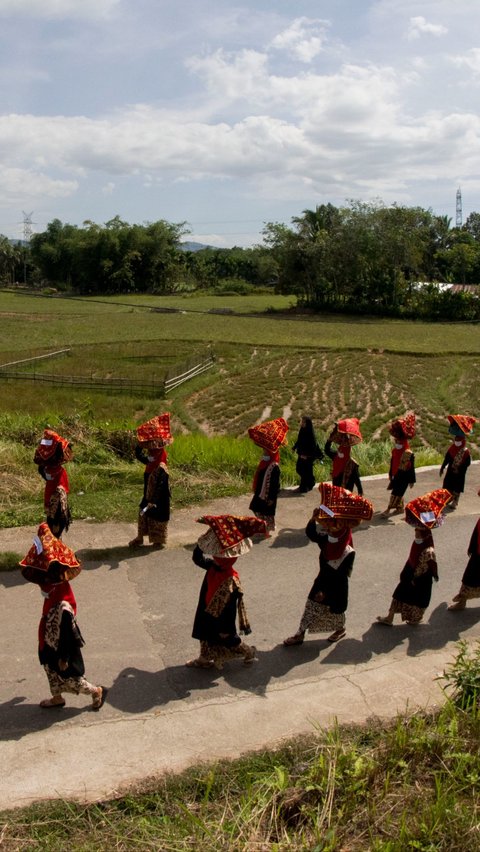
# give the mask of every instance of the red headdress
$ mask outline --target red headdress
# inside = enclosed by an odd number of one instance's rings
[[[167,446],[173,442],[173,437],[170,430],[170,413],[166,412],[153,418],[137,427],[137,436],[139,443],[155,442],[158,447]]]
[[[248,430],[249,437],[259,446],[264,449],[269,453],[273,454],[277,452],[281,445],[286,445],[287,441],[286,436],[289,429],[288,424],[284,418],[280,417],[251,427]]]
[[[412,500],[405,505],[405,521],[412,527],[432,529],[439,526],[443,520],[443,512],[447,504],[452,498],[452,494],[446,489],[441,488],[425,494]]]
[[[196,520],[200,523],[206,524],[211,528],[198,539],[198,544],[204,552],[212,556],[231,557],[236,557],[249,551],[252,546],[251,536],[258,535],[268,536],[265,521],[252,516],[237,516],[224,514],[216,516],[212,515],[204,515]]]
[[[34,463],[40,466],[44,466],[50,463],[55,464],[60,464],[70,461],[73,456],[73,450],[70,442],[51,429],[45,429],[43,436],[35,452],[34,459]]]
[[[45,521],[39,527],[33,544],[24,558],[19,564],[22,568],[21,572],[26,580],[41,585],[62,583],[74,579],[81,572],[81,565],[72,550],[60,540],[53,535]]]
[[[451,425],[456,427],[466,436],[470,434],[473,431],[474,425],[477,421],[477,419],[471,416],[458,414],[454,414],[452,415],[448,415],[448,420]]]
[[[346,418],[335,423],[331,438],[332,442],[339,444],[348,444],[350,447],[363,441],[360,429],[360,422],[358,418]]]
[[[389,430],[393,437],[395,437],[400,440],[407,440],[414,437],[416,429],[415,416],[414,412],[410,412],[403,418],[399,418],[392,421]]]
[[[342,487],[323,482],[319,486],[321,497],[321,505],[314,512],[315,521],[327,529],[353,528],[359,525],[362,521],[371,519],[373,514],[373,505],[369,500],[362,496],[353,493]]]

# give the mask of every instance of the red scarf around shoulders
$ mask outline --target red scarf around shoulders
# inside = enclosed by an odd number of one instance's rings
[[[44,501],[45,507],[49,507],[50,500],[57,487],[62,486],[67,494],[69,491],[69,482],[67,472],[62,465],[60,465],[53,467],[49,466],[45,466],[44,473],[52,478],[46,480],[44,496]]]
[[[222,557],[214,557],[215,565],[208,568],[206,576],[207,583],[207,587],[205,599],[207,607],[214,595],[223,582],[230,577],[235,577],[238,579],[238,574],[233,567],[236,561],[236,557],[232,558]]]
[[[351,449],[349,445],[341,445],[334,455],[332,466],[332,479],[335,479],[342,474],[345,468],[347,463],[350,459]],[[341,452],[343,456],[339,456],[339,452]]]
[[[400,448],[394,447],[391,454],[391,474],[393,478],[398,472],[402,457],[405,451],[409,451],[410,449],[408,440],[397,441],[397,439],[396,443],[401,443],[402,446]]]
[[[40,619],[38,637],[40,650],[44,648],[46,621],[47,617],[50,610],[55,606],[65,600],[72,608],[75,615],[77,608],[76,600],[73,591],[69,582],[65,581],[54,585],[46,585],[41,588],[48,593],[48,597],[44,601],[41,620]]]

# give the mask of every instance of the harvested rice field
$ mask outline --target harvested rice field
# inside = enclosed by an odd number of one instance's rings
[[[413,409],[417,416],[417,445],[438,448],[445,444],[447,428],[446,414],[462,412],[480,416],[480,394],[478,381],[480,356],[464,356],[458,359],[451,356],[398,355],[390,353],[274,350],[255,347],[248,352],[240,363],[219,359],[216,376],[211,376],[208,385],[190,394],[184,401],[185,408],[201,429],[210,435],[223,434],[242,435],[254,422],[272,417],[283,416],[296,424],[303,412],[311,416],[320,431],[326,432],[335,420],[352,415],[360,418],[365,439],[375,440],[388,438],[388,421]],[[472,449],[478,450],[480,445],[472,441]]]

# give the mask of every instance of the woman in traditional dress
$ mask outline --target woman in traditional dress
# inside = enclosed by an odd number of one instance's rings
[[[307,630],[311,633],[333,631],[328,637],[328,642],[337,642],[346,635],[345,625],[348,602],[349,581],[355,558],[351,530],[363,520],[368,520],[372,517],[373,509],[372,503],[362,496],[355,495],[343,488],[322,482],[319,487],[322,503],[314,512],[305,530],[309,539],[318,545],[320,552],[320,570],[310,590],[301,620],[297,632],[283,641],[285,646],[302,645]]]
[[[143,495],[140,503],[137,524],[137,535],[129,543],[129,547],[139,547],[143,545],[144,537],[147,536],[154,549],[163,549],[167,541],[168,524],[170,517],[170,490],[166,451],[165,447],[174,441],[170,431],[170,416],[168,412],[151,419],[137,428],[137,436],[138,442],[135,450],[135,454],[138,461],[145,465]]]
[[[444,489],[437,489],[411,501],[405,506],[405,521],[414,528],[414,540],[411,546],[409,556],[400,574],[400,580],[393,593],[391,604],[386,617],[377,616],[377,623],[392,626],[395,614],[400,614],[402,621],[410,625],[415,625],[420,623],[430,602],[433,581],[438,581],[438,571],[433,539],[431,531],[443,521],[443,512],[451,497],[451,493]]]
[[[453,510],[457,508],[460,496],[464,492],[466,474],[471,461],[470,452],[466,445],[466,437],[472,433],[476,418],[458,414],[447,416],[450,424],[448,432],[455,438],[447,451],[438,475],[442,476],[446,468],[446,472],[443,482],[443,488],[448,489],[452,494],[452,499],[448,508]]]
[[[73,456],[71,443],[50,429],[46,429],[34,456],[34,462],[38,467],[38,471],[45,481],[44,498],[44,503],[46,514],[46,521],[50,529],[55,536],[60,538],[63,532],[68,530],[71,523],[71,514],[68,502],[69,484],[68,476],[63,464],[71,460]]]
[[[209,526],[209,530],[199,538],[192,557],[195,564],[206,571],[202,584],[191,637],[200,641],[200,656],[185,663],[189,667],[222,669],[225,661],[237,657],[243,657],[244,664],[249,665],[255,660],[256,648],[245,643],[238,634],[249,635],[251,630],[246,611],[239,576],[234,567],[238,557],[251,549],[252,542],[249,536],[258,535],[267,535],[266,522],[253,517],[243,517],[228,515],[204,516],[197,520]],[[239,626],[237,630],[237,613]]]
[[[453,599],[452,604],[448,607],[449,611],[460,611],[465,609],[467,600],[471,600],[476,598],[480,598],[480,518],[474,528],[470,540],[467,553],[468,553],[469,559],[462,578],[459,592]],[[480,489],[477,494],[480,498]]]
[[[249,506],[250,510],[254,512],[256,517],[266,522],[268,531],[275,531],[275,518],[278,494],[280,485],[279,449],[282,444],[287,444],[286,437],[289,427],[283,417],[270,421],[266,421],[248,429],[249,437],[263,450],[263,454],[255,472],[252,487],[254,494]]]
[[[389,483],[387,487],[391,494],[387,508],[380,514],[381,518],[387,519],[391,510],[394,514],[403,512],[404,504],[404,495],[408,487],[412,488],[416,480],[415,469],[415,457],[409,446],[409,439],[415,436],[415,414],[411,411],[403,418],[393,420],[389,430],[395,442],[391,455],[389,474]]]
[[[363,439],[360,430],[360,421],[356,418],[349,418],[336,422],[325,444],[325,453],[332,461],[332,484],[352,491],[355,487],[359,495],[363,495],[363,490],[359,472],[358,462],[351,455],[351,447],[356,444],[361,443]],[[337,450],[332,449],[332,443],[337,444]]]
[[[39,528],[34,543],[20,564],[23,576],[29,581],[38,584],[44,600],[42,615],[39,627],[39,659],[45,670],[51,691],[51,697],[40,702],[40,707],[48,709],[65,706],[64,693],[91,695],[92,700],[92,710],[98,710],[103,706],[107,693],[106,687],[95,685],[86,680],[84,663],[81,651],[84,641],[76,620],[77,604],[69,581],[80,573],[81,567],[72,550],[52,534],[47,523],[42,523]]]
[[[315,477],[313,471],[314,461],[323,459],[323,453],[318,444],[311,418],[305,415],[302,415],[300,427],[297,438],[292,448],[294,452],[297,452],[298,457],[296,465],[296,471],[300,478],[300,483],[298,489],[300,493],[306,493],[313,489],[315,482]]]

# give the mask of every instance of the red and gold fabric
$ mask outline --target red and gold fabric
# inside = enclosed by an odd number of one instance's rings
[[[40,585],[60,583],[74,579],[81,572],[81,564],[77,559],[73,551],[59,539],[54,536],[46,522],[39,525],[39,527],[33,544],[20,564],[22,574],[26,580]]]
[[[280,417],[251,427],[248,430],[249,437],[254,441],[254,443],[270,453],[275,453],[279,450],[280,446],[287,444],[287,435],[289,428],[288,424],[284,418]]]
[[[353,528],[357,526],[363,521],[370,520],[373,515],[373,504],[367,498],[353,493],[342,487],[333,485],[327,482],[323,482],[319,486],[321,497],[321,504],[313,513],[316,523],[330,530],[343,528]]]
[[[334,443],[341,445],[342,444],[347,444],[350,446],[363,442],[363,438],[360,429],[360,422],[358,418],[348,418],[336,422],[330,440]]]
[[[57,463],[68,462],[73,456],[73,450],[70,442],[51,429],[45,429],[43,436],[35,452],[34,459],[34,463],[40,466],[48,464],[49,460],[55,457]]]
[[[452,493],[446,489],[442,488],[427,493],[408,502],[405,507],[405,520],[409,525],[414,527],[432,529],[438,526],[443,518],[443,512],[446,506],[452,499]]]
[[[448,415],[448,420],[451,425],[456,425],[464,435],[469,435],[473,430],[474,426],[477,421],[477,418],[471,416],[458,414],[454,414],[452,415]]]
[[[156,442],[159,447],[168,445],[173,442],[173,438],[170,427],[170,413],[168,412],[154,417],[139,426],[136,431],[139,443]]]
[[[398,418],[392,421],[389,430],[392,435],[400,440],[405,439],[414,438],[416,431],[416,418],[414,412],[410,412],[403,418]]]
[[[231,557],[241,555],[249,550],[252,545],[250,537],[256,535],[268,536],[265,521],[253,516],[237,516],[224,514],[216,516],[212,515],[205,515],[197,519],[197,522],[208,525],[211,529],[197,541],[203,552],[213,555],[221,555]]]

